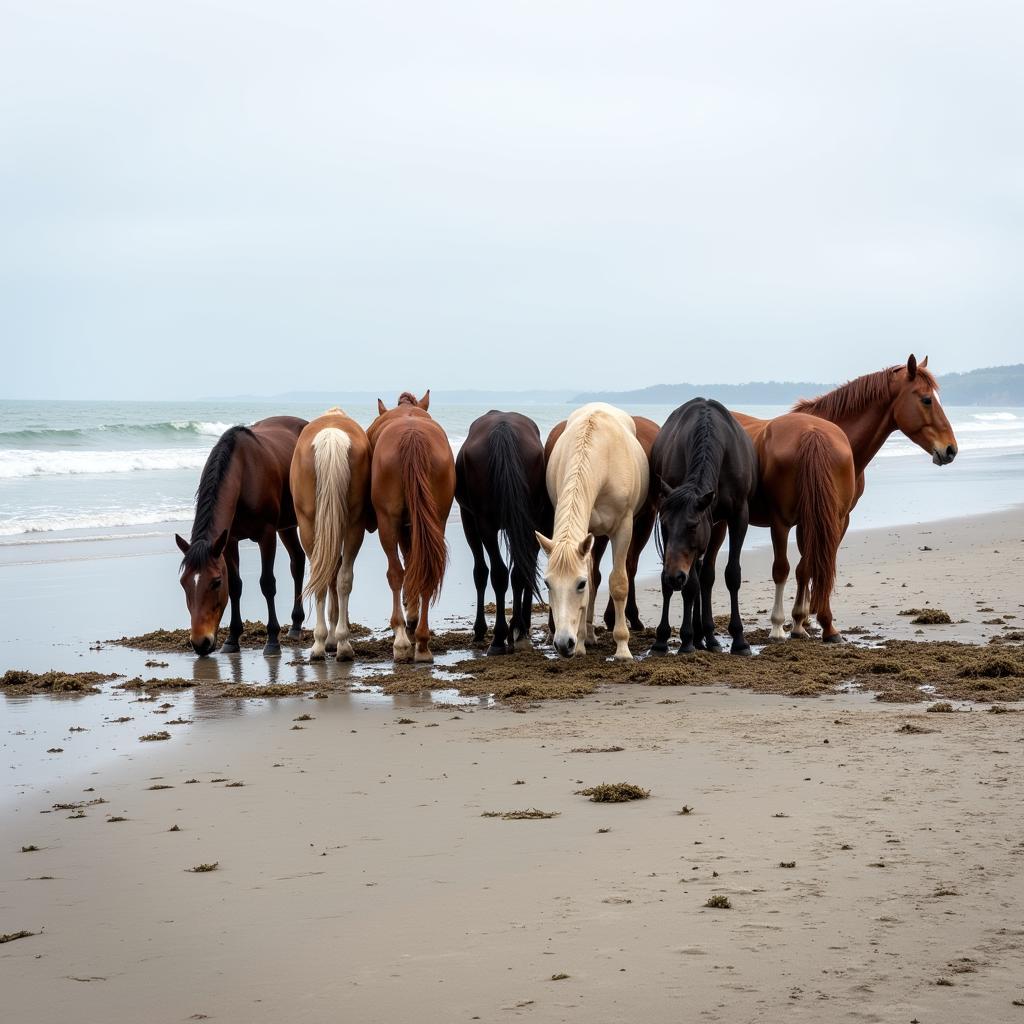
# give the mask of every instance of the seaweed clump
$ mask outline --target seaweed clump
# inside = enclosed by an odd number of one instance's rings
[[[592,787],[576,791],[577,795],[583,795],[589,797],[592,802],[623,802],[646,799],[650,796],[650,791],[634,784],[623,782],[618,783],[602,783]]]
[[[89,671],[72,673],[53,670],[41,673],[12,669],[5,672],[0,678],[0,689],[20,693],[80,693],[87,694],[99,692],[98,685],[118,677],[118,673],[104,673]]]

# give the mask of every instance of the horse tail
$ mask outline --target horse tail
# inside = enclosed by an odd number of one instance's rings
[[[448,551],[444,533],[444,526],[431,487],[431,458],[429,444],[421,430],[407,428],[399,438],[398,447],[405,500],[409,515],[411,534],[411,548],[405,570],[404,589],[406,596],[416,598],[429,593],[432,605],[437,600],[447,563]]]
[[[830,596],[835,584],[837,551],[842,537],[843,519],[839,509],[839,494],[832,471],[829,442],[821,432],[813,430],[804,434],[798,444],[797,463],[797,504],[798,520],[804,542],[802,557],[807,558],[810,570],[809,604],[811,612],[816,613]]]
[[[314,540],[310,560],[310,575],[303,596],[315,596],[329,590],[335,581],[348,519],[347,505],[351,474],[350,456],[351,438],[345,431],[334,427],[326,427],[316,433],[312,441],[314,454],[315,494]]]
[[[533,592],[539,597],[540,591],[538,576],[538,550],[531,513],[532,498],[521,449],[513,430],[507,422],[499,422],[488,436],[488,460],[492,504],[498,511],[500,528],[504,533],[513,564],[527,581]]]

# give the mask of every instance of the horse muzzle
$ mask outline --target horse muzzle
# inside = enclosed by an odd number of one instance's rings
[[[933,449],[932,456],[932,460],[935,465],[940,466],[947,465],[953,462],[958,452],[957,446],[950,444],[943,449],[937,447]]]
[[[662,572],[662,579],[663,585],[668,587],[671,591],[678,592],[684,590],[688,576],[685,570],[681,569],[674,573]]]
[[[561,657],[570,658],[574,656],[576,652],[576,637],[566,633],[556,632],[553,640],[553,644],[556,650]]]
[[[199,638],[190,637],[190,644],[197,655],[201,657],[209,655],[213,651],[215,644],[215,638],[211,635],[205,635]]]

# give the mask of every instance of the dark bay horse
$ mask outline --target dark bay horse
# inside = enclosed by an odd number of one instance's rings
[[[230,599],[231,611],[228,634],[221,651],[236,654],[243,624],[240,608],[242,584],[239,572],[239,539],[250,539],[259,545],[262,565],[260,587],[268,605],[268,640],[263,652],[268,655],[280,654],[280,628],[275,609],[276,581],[273,571],[278,533],[289,553],[295,592],[289,636],[298,637],[304,615],[301,597],[305,559],[297,537],[296,520],[289,484],[289,470],[297,438],[307,422],[292,416],[269,417],[250,426],[231,426],[214,445],[204,467],[196,495],[196,513],[190,540],[174,535],[183,556],[180,578],[191,620],[190,641],[197,654],[206,655],[214,649],[220,621]]]
[[[532,599],[539,590],[537,567],[539,548],[534,531],[551,534],[553,514],[545,482],[545,456],[537,424],[523,415],[492,410],[474,421],[456,459],[456,492],[465,536],[473,554],[477,607],[473,634],[479,643],[486,634],[484,603],[489,563],[496,608],[494,635],[487,655],[507,654],[521,643],[529,647]],[[505,600],[511,569],[512,621],[506,624]],[[498,534],[504,534],[510,565],[503,558]]]
[[[305,593],[314,597],[317,614],[310,660],[322,660],[327,650],[334,650],[338,661],[352,660],[354,654],[350,639],[349,602],[353,581],[354,563],[365,537],[370,475],[370,448],[366,433],[358,423],[336,407],[309,423],[299,437],[291,463],[290,483],[302,546],[309,558],[310,574]],[[324,612],[325,600],[327,604],[326,623]]]
[[[741,582],[740,555],[749,520],[748,505],[756,490],[758,480],[756,456],[752,442],[732,415],[719,402],[696,397],[673,411],[659,433],[651,454],[651,473],[658,489],[659,545],[663,555],[662,588],[663,606],[652,654],[667,654],[670,633],[669,608],[673,591],[682,591],[684,606],[680,653],[688,653],[701,646],[712,652],[722,649],[715,635],[711,598],[715,575],[715,559],[728,531],[729,555],[725,576],[731,602],[730,629],[732,654],[749,655],[751,650],[745,639],[738,599]]]
[[[640,556],[650,537],[655,523],[657,493],[652,485],[645,501],[634,519],[632,537],[626,559],[626,568],[628,579],[628,593],[625,611],[630,630],[635,632],[643,629],[636,600],[635,579]],[[633,416],[637,438],[649,460],[659,429],[658,423],[644,417]],[[609,537],[596,537],[593,547],[594,586],[595,592],[601,582],[600,563],[609,543]],[[565,430],[567,421],[563,420],[552,428],[545,443],[545,459],[549,460],[554,446]],[[615,618],[613,602],[610,595],[603,617],[606,628],[612,630]]]
[[[379,415],[366,431],[372,448],[371,498],[380,540],[388,562],[387,578],[393,594],[391,625],[394,632],[394,661],[409,660],[412,647],[406,630],[415,632],[415,650],[411,657],[418,662],[430,662],[428,609],[439,593],[447,562],[448,553],[444,530],[455,493],[455,462],[445,430],[429,415],[429,389],[419,401],[409,392],[402,393],[395,408],[388,410],[378,398]]]

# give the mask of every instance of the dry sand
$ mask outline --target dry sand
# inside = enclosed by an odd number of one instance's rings
[[[0,933],[38,932],[0,945],[0,995],[5,1019],[40,1021],[436,1021],[530,1019],[537,1021],[1009,1021],[1024,1019],[1024,855],[1024,713],[992,714],[981,704],[938,715],[852,693],[801,700],[727,689],[606,684],[590,697],[527,708],[437,705],[416,694],[383,699],[352,692],[246,702],[175,693],[170,741],[145,743],[85,777],[70,770],[54,785],[21,785],[0,811]],[[989,641],[1023,612],[1024,527],[1017,511],[972,520],[852,535],[846,544],[836,599],[837,621],[894,636]],[[763,554],[745,559],[744,611],[761,622],[770,597]],[[648,800],[594,804],[575,791],[603,782],[631,782],[652,791]],[[102,743],[114,728],[151,732],[151,705],[132,705],[133,722],[93,729],[72,741]],[[918,628],[896,612],[929,604],[966,623]],[[111,717],[127,709],[136,694],[108,690],[80,701],[108,702]],[[559,814],[542,820],[507,820],[484,813],[535,809]],[[102,798],[81,812],[52,805]],[[728,896],[732,909],[705,908],[713,895]],[[575,748],[614,746],[621,751],[573,754]]]

